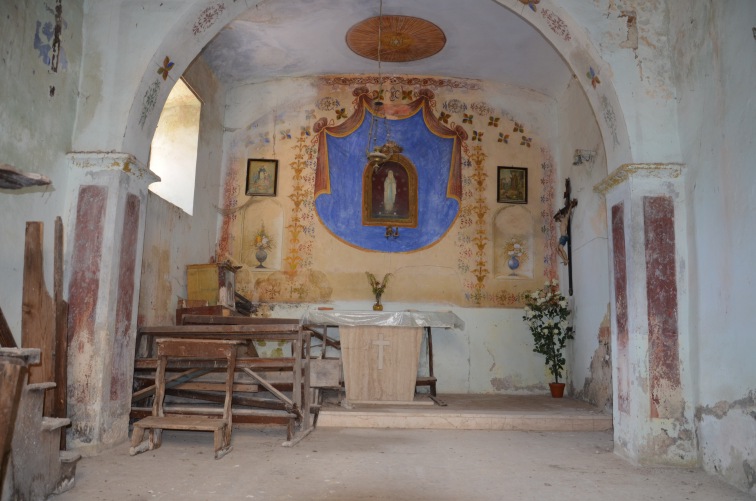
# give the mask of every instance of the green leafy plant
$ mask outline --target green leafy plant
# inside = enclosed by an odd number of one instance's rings
[[[374,295],[378,300],[382,296],[388,284],[391,273],[387,273],[384,277],[382,281],[378,281],[374,274],[366,271],[366,274]]]
[[[575,339],[573,327],[568,325],[568,318],[571,313],[566,299],[560,291],[558,279],[546,282],[543,288],[524,294],[523,299],[525,304],[523,319],[528,325],[534,340],[534,352],[544,355],[546,364],[558,384],[566,362],[563,353],[567,340]]]

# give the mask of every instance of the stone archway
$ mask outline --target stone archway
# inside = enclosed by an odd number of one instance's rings
[[[150,177],[144,171],[150,145],[160,112],[174,81],[184,72],[206,44],[229,22],[247,10],[255,7],[259,2],[254,0],[230,3],[204,0],[192,2],[166,32],[156,47],[140,78],[125,82],[124,86],[135,85],[126,123],[112,126],[109,137],[113,144],[103,143],[103,149],[111,150],[120,141],[120,153],[105,153],[97,157],[97,161],[112,188],[103,203],[119,213],[127,194],[119,190],[121,177]],[[505,5],[505,0],[496,0],[500,5],[524,19],[547,39],[575,72],[581,75],[584,66],[601,63],[598,53],[569,15],[550,0],[543,0],[539,5],[540,13],[533,15],[530,10],[522,10],[520,1],[506,0],[513,5]],[[111,384],[105,382],[87,394],[89,401],[76,404],[81,412],[77,417],[77,441],[95,447],[105,444],[117,443],[128,434],[129,401],[121,396],[111,402],[111,395],[99,394]],[[611,81],[604,82],[599,92],[593,92],[590,82],[581,81],[602,133],[609,165],[619,165],[631,159],[630,144],[619,101]],[[124,355],[102,360],[96,352],[83,357],[78,365],[106,381],[113,366],[123,366],[128,373],[128,363],[124,364]],[[144,234],[144,198],[140,198],[139,210],[133,209],[132,227],[120,222],[112,230],[116,236],[128,229],[140,234],[134,247],[138,248]],[[109,292],[114,289],[112,280],[96,300],[99,310],[106,312],[119,306],[127,308],[126,299],[119,303]],[[104,260],[100,263],[103,276],[119,277],[119,260]],[[139,275],[134,277],[136,285],[129,314],[133,311],[134,319],[138,300]],[[141,263],[141,252],[135,251],[133,262],[134,268],[138,270]],[[134,336],[135,320],[123,336]],[[101,316],[102,325],[111,326],[109,315]],[[94,183],[86,179],[81,181],[82,187]],[[140,186],[132,190],[145,197]],[[86,380],[89,376],[82,371],[79,377]],[[116,156],[119,167],[113,172]],[[542,15],[547,10],[552,14]]]
[[[202,0],[194,2],[194,6],[175,22],[153,54],[151,65],[147,65],[135,92],[123,135],[123,151],[129,152],[142,161],[147,158],[150,144],[160,112],[172,85],[164,85],[156,72],[168,57],[174,65],[168,78],[172,80],[178,78],[205,46],[224,26],[244,12],[255,7],[259,1],[235,2],[229,5],[223,2]],[[542,0],[538,5],[538,11],[532,11],[519,1],[511,0],[494,0],[499,4],[523,19],[548,40],[576,75],[583,75],[588,68],[607,66],[602,60],[593,44],[570,14],[551,0]],[[580,83],[589,101],[600,128],[609,166],[617,166],[632,161],[631,147],[620,101],[611,79],[604,79],[599,90],[593,88],[590,80],[580,79]]]

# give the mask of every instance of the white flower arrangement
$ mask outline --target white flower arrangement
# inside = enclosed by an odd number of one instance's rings
[[[503,249],[505,254],[510,257],[514,257],[518,259],[522,264],[527,260],[528,256],[526,249],[522,241],[516,238],[510,238],[504,245]]]
[[[534,346],[533,351],[546,357],[545,362],[557,384],[562,375],[566,361],[563,354],[567,340],[574,339],[574,332],[573,327],[568,325],[568,318],[571,313],[566,299],[559,290],[559,283],[556,278],[545,283],[543,288],[532,292],[523,294],[524,308],[523,319],[528,325],[534,340]]]

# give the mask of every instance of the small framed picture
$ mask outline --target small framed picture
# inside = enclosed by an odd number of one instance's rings
[[[251,196],[276,196],[277,178],[278,161],[269,159],[248,159],[247,170],[246,191],[246,195]]]
[[[497,178],[497,203],[528,204],[528,181],[527,168],[499,166]]]

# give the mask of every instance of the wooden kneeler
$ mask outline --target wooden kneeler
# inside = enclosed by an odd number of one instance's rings
[[[162,440],[162,429],[177,430],[212,431],[214,436],[215,459],[219,459],[232,450],[231,442],[232,426],[232,399],[237,347],[242,344],[242,341],[194,339],[158,339],[157,344],[158,357],[156,373],[156,392],[153,405],[153,415],[142,419],[134,423],[131,442],[130,455],[135,455],[142,452],[159,448]],[[208,416],[165,415],[164,409],[165,385],[165,373],[169,358],[179,358],[203,360],[223,360],[226,364],[225,399],[222,417]],[[143,441],[145,430],[149,430],[149,439]]]

